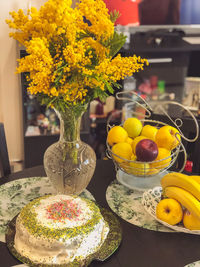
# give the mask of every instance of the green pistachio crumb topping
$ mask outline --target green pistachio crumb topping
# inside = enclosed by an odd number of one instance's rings
[[[49,239],[54,239],[58,240],[61,238],[64,240],[75,237],[75,236],[80,235],[84,236],[86,235],[93,230],[95,225],[102,219],[102,216],[99,209],[94,202],[85,198],[79,197],[80,198],[87,203],[87,205],[93,212],[91,219],[85,224],[77,227],[72,228],[68,228],[56,229],[48,227],[42,225],[37,221],[36,216],[35,207],[39,206],[41,200],[50,197],[50,195],[45,195],[47,196],[40,197],[32,201],[23,208],[20,214],[19,219],[22,223],[28,230],[29,232],[35,236],[40,237],[45,237]]]

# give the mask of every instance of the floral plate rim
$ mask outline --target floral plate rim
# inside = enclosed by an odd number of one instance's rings
[[[146,211],[156,220],[167,227],[172,229],[177,232],[189,233],[190,234],[200,235],[200,230],[191,230],[187,229],[180,224],[178,225],[171,225],[161,220],[156,217],[156,207],[158,203],[161,199],[162,191],[162,187],[158,186],[144,192],[142,196],[142,203]]]

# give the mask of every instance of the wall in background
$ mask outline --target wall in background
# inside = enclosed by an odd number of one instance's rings
[[[23,160],[24,155],[23,148],[23,136],[22,105],[22,101],[20,81],[20,75],[16,75],[15,72],[17,61],[18,56],[19,58],[18,47],[17,42],[11,38],[9,38],[9,34],[10,30],[8,26],[4,20],[9,18],[9,11],[16,11],[21,8],[24,12],[31,6],[38,8],[46,1],[44,0],[8,0],[6,1],[0,1],[0,51],[1,55],[0,66],[0,121],[4,123],[5,127],[6,136],[7,140],[8,150],[10,161],[18,161]]]

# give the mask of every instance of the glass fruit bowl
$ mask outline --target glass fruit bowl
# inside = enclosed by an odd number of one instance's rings
[[[183,152],[183,160],[182,167],[177,171],[182,172],[185,166],[187,158],[187,154],[184,146],[181,140],[185,140],[189,142],[194,142],[198,138],[199,130],[198,124],[193,114],[187,109],[179,103],[170,101],[162,101],[162,103],[156,107],[158,113],[162,113],[169,119],[172,125],[170,125],[178,130],[175,136],[177,143],[176,147],[166,153],[167,150],[159,147],[158,149],[163,156],[156,160],[146,162],[137,160],[134,158],[129,160],[113,152],[111,145],[107,142],[107,156],[113,160],[117,173],[117,180],[132,189],[140,189],[143,191],[154,186],[160,185],[160,180],[168,171],[171,167],[177,165],[177,160],[180,153]],[[125,102],[123,106],[122,110],[113,112],[109,117],[107,123],[107,132],[116,125],[123,126],[124,121],[128,118],[135,117],[141,121],[143,126],[146,125],[151,125],[158,129],[169,124],[159,121],[150,119],[152,112],[151,106],[143,99],[131,90],[129,93],[123,92],[117,93],[116,98]],[[181,126],[183,125],[183,121],[179,118],[173,120],[168,114],[167,110],[171,105],[188,112],[191,117],[193,118],[196,129],[196,135],[192,140],[185,137],[181,130]],[[120,96],[123,94],[128,94],[128,97]]]

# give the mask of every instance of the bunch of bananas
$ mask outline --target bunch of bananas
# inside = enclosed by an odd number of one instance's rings
[[[174,172],[166,174],[161,180],[161,183],[163,191],[163,195],[164,199],[159,202],[156,210],[156,214],[158,218],[167,222],[173,225],[183,220],[183,223],[185,227],[191,230],[200,230],[200,176],[190,176],[179,173]],[[173,203],[169,205],[171,199],[177,201],[180,205],[179,211],[174,205],[173,207]],[[166,219],[166,213],[168,213],[168,219]],[[181,218],[177,222],[177,217]]]

